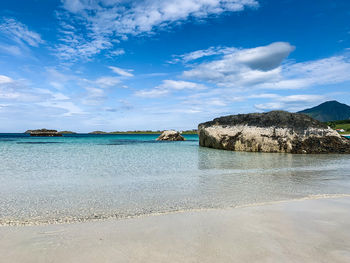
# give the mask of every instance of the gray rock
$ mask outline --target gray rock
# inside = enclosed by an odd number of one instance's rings
[[[159,141],[184,141],[185,139],[181,134],[180,132],[172,130],[166,130],[168,131],[163,131],[161,135],[155,140]]]
[[[306,115],[281,111],[274,111],[266,113],[240,114],[221,117],[205,123],[199,124],[198,128],[199,134],[199,146],[236,151],[259,152],[301,153],[350,153],[350,140],[341,136],[336,132],[323,123],[313,119]]]

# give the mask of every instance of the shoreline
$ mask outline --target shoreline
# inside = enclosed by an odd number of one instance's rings
[[[108,216],[94,217],[78,218],[52,219],[32,221],[28,220],[29,221],[19,221],[11,220],[7,222],[1,222],[0,218],[0,229],[6,227],[21,227],[40,226],[61,225],[82,224],[92,222],[119,221],[124,220],[137,219],[147,217],[162,216],[167,215],[188,213],[195,212],[205,212],[223,210],[227,210],[244,208],[251,207],[257,207],[264,206],[294,202],[310,200],[317,200],[349,197],[350,199],[350,194],[317,194],[313,195],[310,195],[298,198],[287,199],[272,201],[252,203],[245,204],[233,206],[224,207],[202,208],[192,208],[169,211],[152,212],[126,216],[121,215],[119,217],[115,215]]]
[[[109,220],[70,224],[15,227],[0,227],[0,261],[25,263],[58,262],[162,262],[350,262],[350,196],[327,196],[323,197],[314,197],[310,199],[301,199],[270,204],[203,211],[196,211],[141,217],[124,220]]]

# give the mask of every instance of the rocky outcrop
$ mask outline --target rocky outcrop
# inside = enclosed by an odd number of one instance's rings
[[[26,131],[26,133],[30,133],[30,136],[34,136],[47,137],[59,137],[63,135],[57,132],[59,131],[55,130],[41,129],[37,129],[39,130],[30,130]]]
[[[260,113],[233,115],[217,118],[211,121],[205,123],[199,124],[198,129],[200,146],[236,151],[261,152],[300,153],[350,153],[350,140],[340,136],[337,132],[333,130],[326,125],[306,115],[281,111],[274,111],[266,113]]]
[[[159,141],[184,141],[185,139],[181,134],[180,132],[172,130],[166,130],[168,131],[163,131],[161,135],[155,140]]]

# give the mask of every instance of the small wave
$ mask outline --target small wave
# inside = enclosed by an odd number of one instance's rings
[[[59,144],[64,142],[17,142],[17,144]]]
[[[175,141],[165,141],[147,140],[129,140],[125,139],[127,140],[112,140],[108,142],[103,144],[98,144],[101,145],[125,145],[142,144],[158,144],[171,143],[175,143]],[[187,140],[185,141],[178,141],[180,142],[197,141],[195,140]]]
[[[309,195],[304,197],[274,201],[263,202],[232,206],[225,207],[199,208],[177,209],[164,211],[150,212],[141,212],[133,214],[123,215],[116,214],[106,215],[102,215],[94,214],[90,216],[84,217],[68,217],[51,219],[25,220],[12,220],[0,219],[0,227],[15,226],[27,226],[40,225],[63,224],[68,224],[101,221],[114,219],[118,220],[127,219],[155,216],[184,213],[189,212],[200,212],[232,209],[254,207],[264,206],[287,203],[290,202],[295,202],[311,200],[328,199],[345,198],[349,198],[350,194],[321,194],[317,195]]]

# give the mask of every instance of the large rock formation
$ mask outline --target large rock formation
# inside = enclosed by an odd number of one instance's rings
[[[63,135],[59,133],[58,134],[57,130],[40,129],[36,130],[30,130],[26,131],[26,133],[30,133],[30,136],[34,136],[47,137],[59,137]]]
[[[333,130],[326,125],[306,115],[281,111],[274,111],[266,113],[260,113],[233,115],[217,118],[211,121],[205,123],[199,124],[198,128],[199,136],[199,144],[206,147],[237,151],[260,152],[300,153],[350,153],[350,140],[340,136],[337,132]]]
[[[184,141],[185,139],[181,134],[180,132],[172,130],[166,130],[168,131],[163,131],[161,135],[155,140],[159,141]]]

